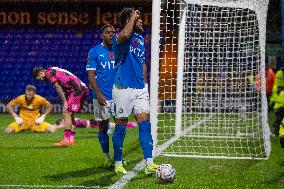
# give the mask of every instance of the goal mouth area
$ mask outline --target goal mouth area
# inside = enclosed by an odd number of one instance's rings
[[[188,119],[189,115],[187,115],[187,120],[183,120],[181,135],[175,135],[175,125],[165,125],[165,122],[158,127],[158,147],[159,155],[165,156],[184,157],[197,157],[204,156],[204,158],[224,158],[239,159],[240,153],[242,155],[241,159],[267,159],[267,158],[263,144],[264,142],[262,138],[262,130],[257,130],[257,125],[252,125],[258,122],[255,120],[261,118],[257,115],[250,114],[251,127],[246,126],[241,117],[237,114],[228,114],[226,120],[222,113],[223,121],[217,117],[217,114],[212,115],[208,114],[201,114],[198,116],[195,114],[191,116],[191,120]]]
[[[237,0],[190,0],[182,1],[162,0],[161,4],[159,24],[154,22],[152,29],[153,40],[152,49],[160,49],[159,53],[152,52],[153,58],[151,66],[151,105],[153,109],[151,119],[153,127],[152,133],[158,154],[170,156],[230,158],[237,159],[267,159],[271,150],[270,143],[270,133],[267,121],[267,108],[265,92],[265,25],[268,0],[259,1]],[[254,79],[260,74],[261,78],[261,88],[256,88]],[[160,40],[155,40],[158,35]]]

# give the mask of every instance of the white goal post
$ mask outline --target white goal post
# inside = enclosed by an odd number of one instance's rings
[[[271,148],[269,127],[267,121],[267,101],[265,91],[265,57],[266,19],[269,0],[154,0],[152,7],[151,71],[150,104],[151,110],[150,115],[154,147],[154,156],[193,157],[239,159],[268,159]],[[256,88],[253,79],[258,74],[262,74],[261,89]]]

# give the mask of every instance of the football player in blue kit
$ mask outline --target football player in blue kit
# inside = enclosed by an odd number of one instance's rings
[[[94,119],[98,121],[99,128],[98,137],[102,150],[106,159],[104,165],[105,167],[109,167],[113,164],[109,152],[109,137],[107,133],[108,129],[109,121],[113,106],[112,94],[112,90],[116,68],[114,54],[112,48],[112,37],[115,31],[112,25],[107,24],[102,27],[101,32],[102,32],[101,36],[103,40],[101,43],[90,49],[88,55],[88,59],[86,69],[88,74],[88,78],[91,88],[93,91],[94,118]]]
[[[148,175],[154,173],[158,166],[153,161],[152,151],[153,149],[153,142],[151,132],[151,124],[149,120],[149,96],[147,80],[147,69],[145,63],[145,54],[144,39],[140,33],[143,32],[142,21],[139,11],[132,8],[124,8],[120,14],[120,23],[123,28],[119,34],[113,36],[113,47],[117,69],[113,89],[114,110],[115,122],[116,123],[112,138],[114,151],[115,168],[115,172],[126,174],[127,172],[123,166],[122,161],[122,154],[123,144],[126,132],[126,125],[128,121],[128,117],[133,113],[138,123],[139,129],[139,139],[143,152],[146,164],[145,173]]]

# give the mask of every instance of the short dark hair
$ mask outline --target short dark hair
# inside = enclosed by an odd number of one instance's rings
[[[112,28],[114,31],[114,27],[110,24],[106,24],[102,26],[101,29],[101,33],[103,33],[106,28]]]
[[[130,16],[131,14],[134,10],[134,8],[124,8],[121,12],[119,18],[120,23],[121,27],[125,27],[124,26],[127,20]]]
[[[32,75],[34,79],[36,78],[39,72],[43,71],[45,70],[41,67],[35,67],[32,72]]]
[[[36,87],[33,85],[27,85],[26,87],[26,91],[30,91],[29,92],[31,91],[36,92]]]

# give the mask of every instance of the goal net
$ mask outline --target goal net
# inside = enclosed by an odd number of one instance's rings
[[[225,158],[238,159],[268,159],[270,152],[270,132],[267,122],[267,107],[265,91],[265,45],[266,19],[268,0],[188,0],[184,1],[172,0],[163,0],[161,1],[153,1],[151,69],[151,85],[150,96],[152,131],[154,142],[154,155],[185,157]],[[253,79],[257,74],[261,74],[262,81],[261,89],[257,88]]]

